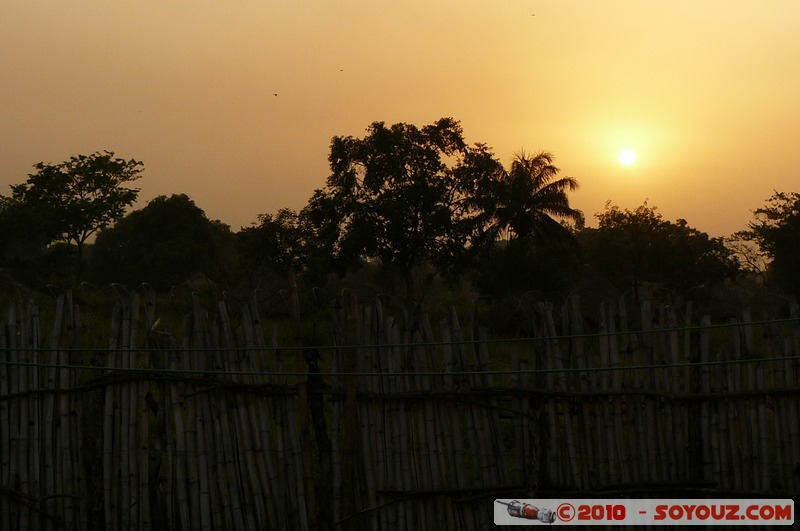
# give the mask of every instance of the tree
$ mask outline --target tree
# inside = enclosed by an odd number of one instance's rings
[[[499,297],[535,290],[546,296],[562,294],[577,281],[580,273],[579,253],[573,231],[566,224],[571,223],[581,228],[584,221],[583,212],[570,207],[567,192],[577,189],[578,181],[572,177],[557,178],[558,172],[549,153],[541,152],[533,156],[521,151],[514,158],[508,171],[500,165],[494,169],[487,167],[480,175],[470,200],[476,213],[476,236],[473,241],[480,243],[474,247],[476,258],[476,282],[484,294]],[[503,234],[507,241],[501,241]]]
[[[577,245],[570,241],[557,239],[546,239],[537,243],[533,238],[527,237],[502,241],[484,249],[478,256],[475,269],[475,284],[482,294],[498,300],[508,296],[518,296],[524,293],[534,291],[538,292],[540,297],[550,300],[565,296],[579,281],[582,271],[582,266]]]
[[[225,265],[220,249],[226,238],[232,238],[229,227],[217,221],[210,221],[203,210],[184,194],[156,197],[143,209],[132,212],[118,221],[114,226],[100,231],[92,248],[92,271],[95,279],[100,282],[116,282],[129,285],[136,285],[145,282],[159,290],[165,290],[186,280],[195,273],[202,273],[218,281],[224,273]]]
[[[113,151],[86,155],[80,155],[58,164],[46,164],[42,162],[35,164],[36,173],[29,175],[27,182],[12,186],[12,197],[35,213],[50,241],[62,241],[75,244],[77,250],[79,275],[82,267],[84,245],[91,236],[123,216],[125,209],[134,203],[138,195],[139,189],[123,186],[139,178],[144,166],[140,161],[115,158]]]
[[[320,240],[328,244],[330,252],[351,265],[369,257],[379,259],[384,266],[396,268],[405,280],[408,294],[412,288],[412,272],[415,266],[428,261],[442,268],[456,264],[469,239],[473,224],[465,187],[476,168],[471,167],[477,159],[473,154],[481,148],[470,148],[463,139],[463,132],[458,122],[450,118],[443,118],[433,124],[420,128],[402,122],[388,127],[382,122],[372,123],[365,138],[333,137],[329,159],[331,171],[324,190],[317,190],[303,215],[322,236]]]
[[[511,164],[510,170],[493,174],[495,178],[486,180],[475,196],[476,206],[482,211],[488,214],[488,222],[484,229],[487,235],[494,239],[507,230],[512,237],[539,240],[551,238],[568,239],[573,235],[560,221],[572,222],[579,228],[583,226],[584,218],[582,211],[570,207],[567,192],[578,189],[578,181],[571,177],[557,178],[559,170],[553,163],[553,156],[545,151],[534,155],[521,152],[516,154]]]
[[[768,200],[766,205],[754,211],[755,220],[750,222],[747,230],[739,232],[737,236],[746,241],[755,242],[769,261],[768,268],[769,276],[795,296],[800,296],[800,231],[800,193],[776,192]]]
[[[0,196],[0,255],[3,265],[19,265],[42,254],[49,241],[37,216],[32,210],[13,198]]]
[[[278,211],[277,215],[265,214],[259,215],[257,224],[240,230],[236,235],[241,262],[244,270],[253,273],[260,273],[266,270],[285,276],[298,273],[305,269],[307,265],[307,257],[308,241],[303,232],[298,214],[291,209],[285,208]]]
[[[639,288],[643,282],[658,283],[679,294],[683,294],[693,289],[733,277],[739,272],[739,265],[731,250],[727,249],[722,238],[713,238],[689,226],[686,220],[679,219],[674,223],[664,220],[655,207],[650,207],[646,202],[634,210],[622,209],[608,202],[603,213],[596,214],[599,224],[598,229],[585,229],[579,233],[586,260],[591,268],[624,290],[632,287],[637,298]]]

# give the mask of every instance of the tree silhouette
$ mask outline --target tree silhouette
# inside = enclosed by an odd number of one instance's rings
[[[100,232],[92,248],[92,270],[98,282],[115,282],[136,286],[144,281],[159,290],[167,290],[196,273],[202,273],[216,279],[223,273],[224,265],[220,250],[222,240],[230,235],[230,229],[226,225],[208,219],[203,210],[184,194],[168,196],[159,196],[149,202],[143,209],[135,211],[122,218],[116,225]]]
[[[766,205],[754,211],[755,220],[750,222],[748,230],[742,231],[735,235],[747,241],[755,242],[769,261],[768,272],[773,279],[794,295],[800,295],[800,281],[798,275],[800,268],[800,193],[775,192]]]
[[[50,241],[64,241],[77,246],[78,272],[80,276],[83,266],[83,251],[86,241],[99,230],[108,226],[123,216],[125,209],[134,203],[140,190],[123,186],[139,178],[144,166],[140,161],[115,158],[113,151],[86,155],[80,155],[58,164],[37,163],[34,167],[37,171],[29,176],[27,182],[12,186],[12,197],[35,213]]]
[[[553,156],[545,151],[532,155],[522,151],[515,155],[509,170],[496,174],[494,179],[487,180],[476,194],[476,206],[485,213],[484,239],[497,239],[506,231],[512,238],[532,238],[537,241],[546,238],[569,238],[572,234],[560,221],[573,222],[579,228],[584,224],[584,216],[582,212],[570,206],[567,192],[576,190],[578,186],[577,179],[570,177],[557,178],[559,170],[553,163]]]
[[[686,220],[680,219],[673,223],[663,219],[660,213],[646,202],[633,210],[623,209],[608,202],[603,213],[596,214],[600,226],[596,229],[585,229],[578,234],[586,261],[592,269],[623,290],[633,288],[634,296],[638,298],[638,289],[644,282],[657,283],[679,294],[733,277],[739,272],[739,265],[731,250],[727,249],[722,238],[714,238],[689,226]]]
[[[411,293],[413,268],[427,260],[442,267],[457,262],[469,237],[470,223],[466,211],[465,193],[462,186],[470,172],[468,166],[472,160],[459,123],[451,118],[443,118],[432,124],[421,128],[403,122],[388,127],[382,122],[372,123],[365,138],[333,137],[329,159],[332,172],[324,190],[317,190],[303,215],[323,233],[321,240],[327,242],[331,252],[353,263],[357,259],[378,258],[385,266],[396,268],[406,281],[407,293]]]

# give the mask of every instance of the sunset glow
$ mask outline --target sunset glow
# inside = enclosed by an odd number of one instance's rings
[[[621,151],[619,155],[619,162],[625,166],[629,166],[635,163],[637,158],[635,151],[629,148],[626,148]]]
[[[711,0],[703,2],[543,2],[532,15],[530,3],[514,0],[488,5],[477,0],[449,3],[418,0],[390,4],[359,0],[347,2],[163,2],[111,3],[89,0],[78,2],[11,2],[4,10],[0,37],[3,109],[0,113],[0,195],[25,179],[36,162],[58,162],[78,154],[106,150],[145,162],[138,207],[160,194],[186,193],[211,216],[237,229],[281,208],[301,209],[329,175],[328,156],[332,136],[361,136],[372,122],[428,124],[444,116],[459,120],[469,143],[485,142],[505,165],[518,150],[552,152],[562,173],[581,183],[571,201],[591,218],[608,200],[632,208],[647,199],[668,219],[684,218],[700,229],[722,237],[745,228],[752,214],[774,190],[792,190],[798,181],[795,139],[800,137],[800,31],[800,1],[778,0],[762,6],[740,0]],[[617,173],[631,165],[647,179],[619,179]],[[623,147],[635,148],[641,157],[619,157]],[[724,202],[724,210],[708,204],[709,199]],[[741,153],[759,154],[744,162]]]

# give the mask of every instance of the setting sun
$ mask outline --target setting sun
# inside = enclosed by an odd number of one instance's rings
[[[635,152],[631,149],[623,149],[619,155],[619,159],[620,163],[626,166],[630,166],[635,162],[637,157]]]

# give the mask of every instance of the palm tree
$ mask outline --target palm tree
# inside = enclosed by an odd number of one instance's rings
[[[570,233],[560,220],[574,222],[579,228],[584,222],[584,216],[581,211],[570,207],[567,192],[576,190],[578,186],[577,179],[570,177],[557,178],[559,169],[553,165],[554,158],[550,153],[544,152],[532,155],[523,151],[516,154],[511,164],[510,171],[503,172],[496,183],[494,194],[495,202],[492,213],[492,222],[487,231],[496,237],[504,231],[508,231],[509,238],[531,238],[535,239],[568,237]]]

